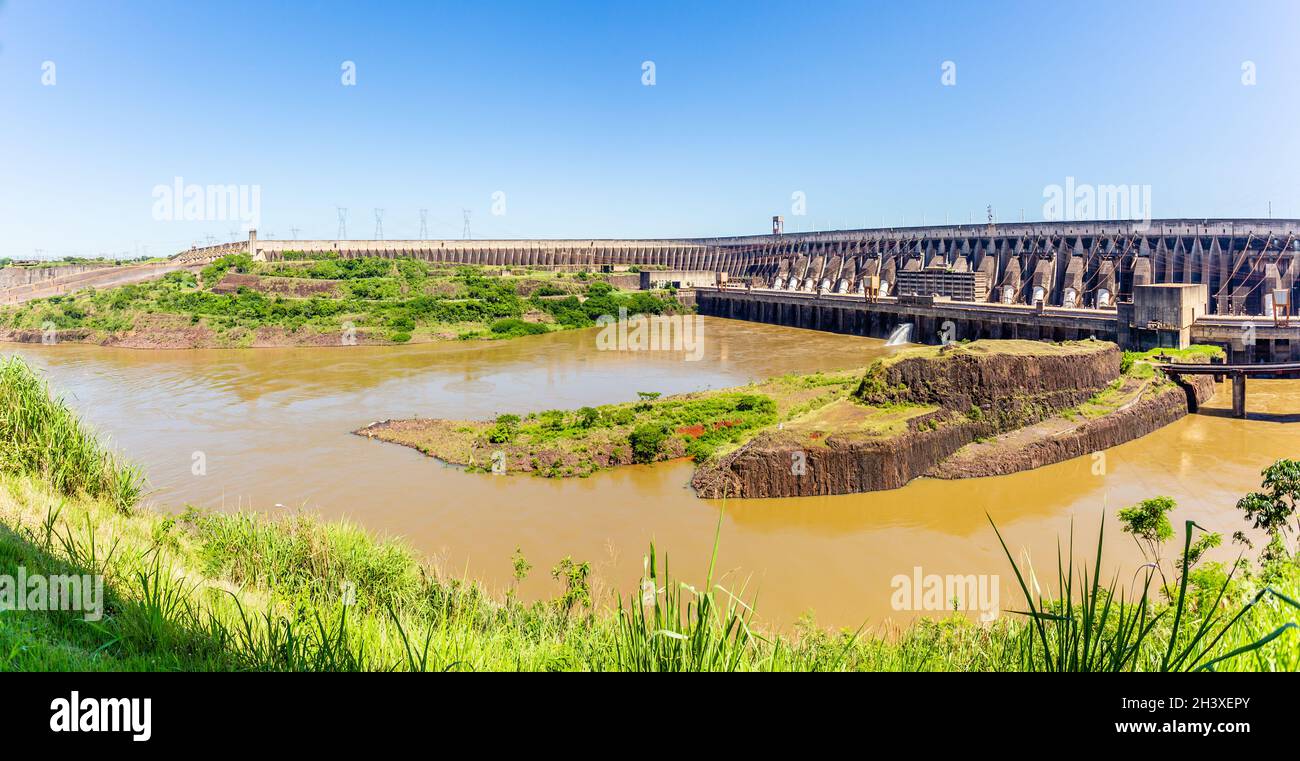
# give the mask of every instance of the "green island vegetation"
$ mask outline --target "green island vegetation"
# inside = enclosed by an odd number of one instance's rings
[[[982,420],[991,412],[972,404],[968,410],[946,410],[938,403],[919,403],[905,386],[888,386],[885,370],[907,359],[966,356],[1075,356],[1103,350],[1111,345],[1093,341],[1053,343],[1025,340],[964,342],[941,346],[911,347],[877,360],[865,368],[776,377],[744,386],[660,398],[658,394],[642,391],[640,401],[569,410],[548,410],[524,415],[505,414],[489,421],[421,419],[378,422],[356,433],[408,446],[436,458],[482,471],[498,470],[552,477],[585,476],[608,467],[689,457],[699,464],[719,459],[762,433],[776,433],[807,448],[827,446],[827,437],[893,437],[917,428],[928,430]],[[1153,357],[1135,355],[1126,362],[1119,378],[1085,404],[1056,413],[1066,419],[1101,417],[1122,407],[1150,387],[1175,386],[1155,370]]]
[[[603,468],[686,457],[702,462],[732,450],[762,430],[800,418],[848,395],[860,376],[860,370],[781,376],[739,387],[663,397],[657,392],[640,391],[636,402],[587,407],[572,411],[550,410],[522,415],[504,414],[491,421],[456,421],[423,419],[379,422],[356,433],[417,448],[426,454],[479,470],[501,469],[550,477],[586,476]],[[880,421],[900,419],[897,410],[880,415]]]
[[[1173,500],[1156,498],[1119,511],[1121,525],[1150,555],[1136,582],[1126,573],[1106,574],[1100,564],[1104,535],[1098,532],[1095,567],[1075,563],[1072,542],[1063,549],[1054,583],[1015,563],[1005,542],[1006,555],[1026,598],[994,621],[980,624],[961,614],[919,619],[903,628],[828,631],[804,620],[792,634],[773,633],[762,625],[746,592],[711,570],[695,587],[672,580],[666,557],[651,546],[640,588],[603,597],[595,591],[590,564],[570,557],[557,559],[549,571],[557,586],[553,598],[525,603],[512,589],[494,596],[472,581],[446,577],[426,566],[400,541],[375,539],[354,525],[297,514],[282,517],[194,510],[174,516],[139,508],[143,477],[106,448],[22,360],[14,357],[0,365],[0,574],[99,574],[105,579],[103,618],[88,621],[80,610],[0,611],[0,670],[206,670],[273,671],[407,670],[774,671],[778,670],[1143,671],[1238,670],[1294,671],[1299,668],[1300,563],[1295,552],[1300,461],[1282,460],[1263,471],[1263,487],[1237,503],[1247,526],[1270,539],[1256,562],[1213,563],[1204,556],[1222,540],[1187,520],[1179,542],[1169,520]],[[533,563],[517,551],[510,561],[518,580],[532,572]],[[1169,560],[1171,540],[1182,553]]]
[[[591,327],[600,315],[617,315],[621,307],[631,314],[661,314],[687,311],[670,293],[619,292],[602,273],[552,271],[536,268],[496,268],[439,264],[412,258],[310,256],[288,253],[283,261],[255,262],[247,254],[227,255],[195,273],[183,270],[169,273],[157,280],[34,300],[0,309],[0,331],[38,331],[52,324],[62,340],[100,341],[124,334],[180,334],[176,341],[190,345],[219,346],[279,345],[300,343],[337,344],[348,327],[362,343],[400,343],[452,339],[505,339],[563,329]]]

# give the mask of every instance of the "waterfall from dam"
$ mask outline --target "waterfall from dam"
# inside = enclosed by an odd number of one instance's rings
[[[887,346],[905,345],[911,342],[913,327],[913,323],[901,323],[892,332],[887,342]]]

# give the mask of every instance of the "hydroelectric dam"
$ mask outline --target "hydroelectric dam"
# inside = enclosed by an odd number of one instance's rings
[[[247,241],[193,248],[174,257],[177,263],[200,264],[237,251],[267,262],[284,259],[287,253],[403,257],[458,264],[618,270],[633,267],[680,271],[702,314],[877,337],[906,334],[910,340],[925,343],[982,338],[1058,340],[1097,337],[1135,350],[1210,342],[1227,348],[1231,362],[1300,361],[1300,324],[1291,322],[1300,257],[1300,219],[1174,219],[1149,221],[1050,222],[865,229],[705,238],[518,240],[259,240],[254,230]]]

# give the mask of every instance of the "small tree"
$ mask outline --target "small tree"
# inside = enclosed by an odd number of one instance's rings
[[[1161,496],[1144,500],[1136,505],[1119,510],[1117,516],[1121,523],[1123,531],[1132,535],[1147,560],[1159,566],[1161,559],[1161,545],[1173,536],[1173,529],[1166,515],[1176,507],[1176,502],[1170,497]]]
[[[566,556],[552,569],[551,574],[554,579],[564,583],[565,589],[561,597],[554,601],[557,608],[567,617],[575,605],[590,607],[591,603],[589,578],[590,566],[588,562],[576,562],[570,557]]]
[[[516,547],[515,551],[511,558],[514,582],[506,592],[507,605],[511,605],[517,601],[518,597],[518,586],[525,579],[532,568],[532,563],[527,560],[520,547]]]
[[[513,575],[516,582],[520,582],[524,580],[533,566],[526,558],[523,554],[521,548],[517,547],[512,557]]]
[[[1288,545],[1288,533],[1294,528],[1300,532],[1300,525],[1293,527],[1290,522],[1296,513],[1297,502],[1300,498],[1300,460],[1280,459],[1261,472],[1263,490],[1250,493],[1238,501],[1237,507],[1245,513],[1245,518],[1252,523],[1253,527],[1264,531],[1268,534],[1270,541],[1259,559],[1265,564],[1289,558],[1292,554]]]
[[[1175,567],[1174,583],[1170,583],[1164,572],[1162,550],[1164,543],[1173,537],[1173,530],[1167,515],[1176,507],[1176,501],[1165,495],[1144,500],[1136,505],[1119,510],[1117,516],[1121,523],[1123,531],[1132,535],[1143,555],[1158,572],[1163,582],[1162,591],[1166,596],[1172,598],[1174,590],[1181,582],[1183,569],[1187,569],[1189,580],[1201,586],[1193,569],[1209,550],[1219,546],[1222,540],[1221,533],[1205,533],[1189,546],[1185,554],[1180,556]]]

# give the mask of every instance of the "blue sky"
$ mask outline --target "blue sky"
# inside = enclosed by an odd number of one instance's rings
[[[1002,221],[1042,218],[1045,186],[1064,182],[1149,185],[1153,216],[1263,216],[1300,217],[1297,165],[1300,69],[1288,43],[1300,26],[1300,4],[1292,2],[1200,3],[670,3],[279,3],[75,2],[3,0],[0,20],[0,256],[172,253],[210,236],[226,241],[238,220],[155,220],[153,189],[181,176],[185,183],[259,186],[262,236],[335,237],[338,206],[347,207],[349,237],[373,237],[375,208],[383,208],[385,238],[418,237],[420,208],[428,209],[430,237],[462,237],[462,209],[470,209],[473,237],[666,237],[763,233],[772,214],[785,214],[788,231],[981,219],[990,203]],[[341,84],[343,61],[356,63],[356,86]],[[655,85],[642,85],[644,60],[655,62]],[[944,61],[956,64],[956,85],[942,84]],[[806,215],[792,214],[794,192],[806,197]],[[1244,62],[1253,63],[1256,85],[1242,84]],[[504,193],[505,214],[492,214],[496,192]],[[46,62],[54,62],[55,84],[43,84]]]

